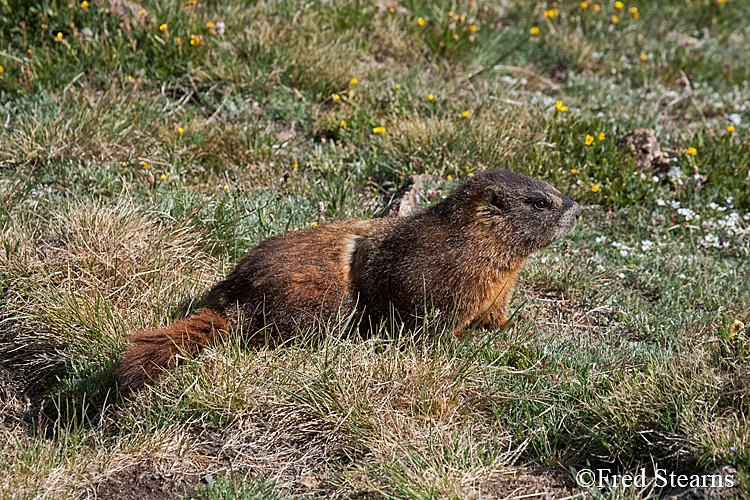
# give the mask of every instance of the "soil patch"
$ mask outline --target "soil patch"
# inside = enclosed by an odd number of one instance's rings
[[[568,474],[561,471],[546,469],[525,470],[520,469],[511,475],[504,475],[496,480],[484,485],[479,492],[479,498],[497,498],[510,500],[523,498],[558,499],[568,498],[576,494],[578,490],[570,480]]]
[[[99,484],[96,488],[97,493],[96,497],[101,500],[133,500],[152,499],[156,500],[169,499],[177,499],[195,490],[200,480],[200,476],[194,475],[183,475],[173,474],[168,477],[161,474],[152,468],[142,465],[137,465],[113,474],[105,481]]]

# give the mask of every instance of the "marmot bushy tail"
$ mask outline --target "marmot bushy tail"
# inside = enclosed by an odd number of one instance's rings
[[[164,329],[140,331],[131,337],[132,345],[122,358],[115,375],[122,386],[133,388],[140,387],[151,381],[159,378],[163,370],[175,365],[180,355],[194,355],[201,352],[203,348],[222,338],[228,331],[228,323],[220,313],[207,309],[199,309],[195,314]]]
[[[133,345],[120,362],[117,377],[124,386],[136,388],[159,376],[162,370],[176,364],[179,353],[194,354],[235,327],[256,338],[285,340],[307,332],[353,319],[366,334],[370,327],[397,318],[411,329],[428,313],[458,334],[474,325],[493,328],[505,325],[515,281],[529,255],[572,232],[580,213],[580,206],[543,181],[505,170],[492,170],[474,176],[439,203],[413,215],[391,219],[347,220],[275,236],[262,241],[226,278],[207,293],[202,310],[167,329],[142,332],[134,335]]]

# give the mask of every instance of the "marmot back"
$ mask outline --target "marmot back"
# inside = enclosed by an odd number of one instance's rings
[[[366,330],[395,315],[411,327],[426,313],[435,312],[459,334],[475,323],[486,328],[505,325],[514,283],[527,257],[573,230],[581,208],[547,183],[505,170],[491,170],[471,178],[440,203],[412,216],[392,219],[350,220],[287,233],[264,240],[221,282],[208,292],[203,310],[167,329],[136,333],[132,338],[133,346],[122,358],[117,375],[122,385],[135,388],[157,377],[163,368],[175,365],[179,349],[193,354],[238,326],[256,339],[288,339],[317,328],[353,318]]]

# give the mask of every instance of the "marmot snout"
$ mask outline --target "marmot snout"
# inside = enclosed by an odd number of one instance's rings
[[[286,339],[354,316],[364,331],[394,316],[411,328],[427,313],[434,313],[458,334],[473,325],[496,328],[505,324],[515,280],[527,258],[536,251],[560,239],[574,229],[581,207],[545,182],[505,170],[492,170],[474,176],[441,202],[412,216],[392,219],[348,220],[284,234],[264,240],[222,281],[207,293],[204,308],[188,319],[161,330],[136,333],[118,368],[118,378],[124,386],[137,387],[158,376],[160,369],[174,365],[180,349],[191,354],[224,335],[229,328],[242,326],[242,331],[260,338]]]

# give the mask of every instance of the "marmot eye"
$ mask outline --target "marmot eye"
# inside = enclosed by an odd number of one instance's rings
[[[545,200],[536,200],[534,201],[533,202],[533,206],[537,209],[542,210],[548,208],[549,208],[549,202]]]

